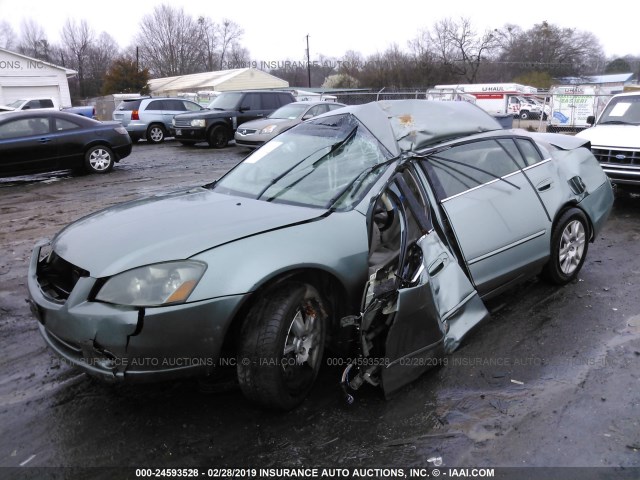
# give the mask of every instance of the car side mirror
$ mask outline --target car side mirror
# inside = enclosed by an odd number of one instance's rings
[[[591,126],[593,126],[595,123],[595,116],[591,115],[587,117],[586,122]]]
[[[306,114],[302,117],[302,121],[305,121],[310,119],[314,117],[313,116],[312,114]]]
[[[241,113],[246,111],[250,110],[250,106],[246,105],[239,107],[239,110]]]

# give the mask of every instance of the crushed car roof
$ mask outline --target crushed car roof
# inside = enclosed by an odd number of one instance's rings
[[[436,143],[462,136],[502,129],[498,121],[477,106],[467,102],[451,102],[420,100],[389,100],[348,107],[326,114],[322,116],[350,113],[369,129],[376,138],[395,156],[399,156],[402,152],[417,151]]]

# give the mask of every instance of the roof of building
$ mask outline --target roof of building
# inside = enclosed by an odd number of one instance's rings
[[[564,77],[556,79],[561,83],[566,84],[596,84],[619,83],[623,83],[630,82],[635,74],[633,73],[617,73],[615,74],[609,74],[578,77]]]
[[[166,92],[176,92],[206,90],[224,91],[251,88],[280,88],[289,87],[287,82],[266,72],[252,68],[236,69],[200,73],[153,79],[149,81],[149,89],[155,94]],[[241,88],[233,88],[234,84]]]

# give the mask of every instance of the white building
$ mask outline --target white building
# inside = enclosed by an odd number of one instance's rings
[[[52,98],[55,105],[59,108],[71,106],[71,101],[68,82],[68,78],[73,76],[78,72],[69,69],[0,48],[0,105],[6,105],[16,100],[30,98]]]

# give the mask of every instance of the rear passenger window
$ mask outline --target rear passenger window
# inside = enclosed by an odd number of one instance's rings
[[[55,130],[58,131],[62,131],[76,129],[81,127],[77,124],[73,122],[66,120],[67,119],[54,118],[55,124]]]
[[[179,100],[164,100],[163,103],[163,110],[174,111],[185,111],[185,109],[183,101]]]
[[[543,160],[543,158],[539,151],[536,147],[531,141],[524,139],[516,139],[517,144],[523,155],[525,159],[528,166],[533,165]]]
[[[153,101],[150,101],[145,110],[149,111],[150,110],[164,110],[164,102],[161,100],[157,100]]]
[[[290,94],[284,93],[280,93],[279,92],[278,97],[280,104],[280,106],[292,103],[292,97]]]
[[[497,142],[504,148],[507,153],[512,159],[516,161],[516,162],[520,168],[525,168],[527,165],[523,159],[521,154],[515,144],[513,140],[509,139],[501,139]]]
[[[492,181],[519,170],[518,166],[504,148],[495,140],[485,140],[461,145],[428,156],[425,162],[425,168],[440,188],[436,188],[440,199],[447,198]]]
[[[268,94],[264,93],[266,94],[262,94],[262,109],[266,109],[273,110],[277,109],[279,106],[277,96],[276,94]]]
[[[53,103],[51,99],[41,99],[40,102],[40,107],[43,108],[52,108],[54,107]]]

